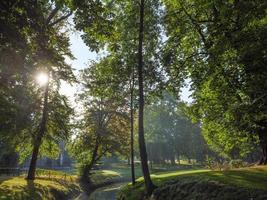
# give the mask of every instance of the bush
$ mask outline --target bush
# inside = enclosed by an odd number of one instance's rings
[[[240,168],[245,166],[245,163],[240,159],[234,159],[236,160],[231,160],[229,163],[229,164],[231,167],[232,168]]]
[[[214,162],[215,164],[214,160],[215,159],[211,157],[207,155],[206,155],[206,162],[205,160],[206,164],[206,168],[211,169],[215,168],[214,167]]]
[[[230,162],[224,161],[225,162],[221,161],[222,162],[215,161],[213,157],[206,156],[206,168],[213,170],[225,171],[231,169],[231,167],[229,163]]]

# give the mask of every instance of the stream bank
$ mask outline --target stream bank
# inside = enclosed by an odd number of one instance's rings
[[[100,188],[96,190],[92,193],[90,194],[89,199],[90,200],[116,200],[116,197],[117,193],[123,185],[127,184],[125,183],[116,183],[105,187]]]
[[[127,184],[128,183],[128,179],[127,182],[125,179],[121,178],[119,179],[111,180],[107,182],[101,183],[103,184],[93,185],[95,186],[90,185],[84,186],[86,185],[81,186],[85,189],[83,189],[83,192],[77,197],[72,200],[115,200],[116,198],[117,193],[123,185]],[[84,188],[84,187],[88,187],[86,188]]]

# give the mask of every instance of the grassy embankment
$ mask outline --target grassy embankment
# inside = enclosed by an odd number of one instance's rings
[[[67,173],[62,171],[55,171],[51,170],[37,169],[36,179],[33,181],[27,181],[25,178],[26,175],[16,176],[15,177],[9,176],[0,176],[0,200],[15,200],[29,199],[36,200],[47,199],[51,200],[58,199],[64,200],[77,195],[81,192],[81,188],[79,184],[79,180],[77,174],[77,170],[75,170],[71,173]],[[115,181],[119,180],[122,178],[130,176],[129,167],[121,165],[114,165],[114,169],[110,170],[95,170],[91,177],[91,180],[94,185],[100,185],[114,180]],[[141,177],[141,172],[138,168],[137,172]]]
[[[90,189],[93,189],[94,190],[100,187],[103,187],[112,184],[122,182],[130,182],[131,180],[131,170],[130,165],[129,165],[125,163],[120,162],[116,163],[111,163],[107,166],[104,167],[104,169],[98,170],[93,170],[91,175],[90,178],[92,185],[86,185],[86,188],[82,187],[85,190],[89,189],[89,192],[93,192]],[[181,168],[188,167],[187,165],[176,166],[166,165],[157,165],[151,170],[153,174],[154,173],[158,173],[164,171],[173,171]],[[135,177],[137,178],[142,177],[142,172],[141,167],[139,163],[136,163],[135,168]]]
[[[0,200],[9,200],[15,199],[13,200],[28,199],[36,200],[43,199],[67,199],[78,194],[80,190],[79,184],[77,182],[77,175],[67,174],[65,172],[57,171],[37,169],[37,178],[33,181],[26,180],[24,175],[14,177],[6,176],[0,176]]]
[[[267,167],[253,167],[249,168],[245,168],[226,171],[195,170],[189,170],[172,172],[166,173],[166,172],[154,174],[151,175],[154,183],[158,188],[155,190],[153,199],[219,199],[233,199],[243,197],[246,199],[250,199],[254,196],[261,195],[262,198],[256,198],[259,199],[267,199]],[[122,189],[119,194],[120,199],[135,200],[143,199],[145,195],[143,178],[138,178],[136,186],[129,184]]]
[[[95,185],[99,185],[121,177],[120,173],[116,172],[117,171],[107,170],[94,170],[90,178],[93,184]]]

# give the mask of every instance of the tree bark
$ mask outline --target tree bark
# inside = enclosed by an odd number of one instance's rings
[[[49,84],[49,77],[48,79],[48,83],[46,84],[44,98],[43,108],[42,113],[42,117],[40,125],[40,128],[36,137],[34,143],[33,151],[31,160],[27,177],[28,180],[34,180],[35,178],[36,167],[39,151],[42,141],[42,139],[45,133],[46,129],[47,120],[48,114],[48,102]]]
[[[153,162],[154,161],[150,160],[150,168],[152,171],[153,167]]]
[[[267,163],[267,133],[266,129],[263,129],[259,131],[259,135],[260,145],[262,152],[261,158],[259,162],[259,165],[266,165]]]
[[[99,143],[98,138],[96,140],[95,147],[93,151],[91,160],[89,164],[87,166],[86,164],[82,172],[81,178],[83,181],[90,182],[90,177],[89,179],[90,172],[94,165],[97,160],[97,152],[99,147]]]
[[[138,121],[139,125],[138,129],[139,139],[139,144],[141,163],[142,169],[145,183],[146,189],[148,195],[151,195],[155,187],[150,177],[150,174],[147,161],[147,155],[145,143],[144,130],[143,118],[144,106],[143,82],[143,48],[144,28],[144,0],[140,0],[140,14],[139,29],[138,60],[138,74],[139,94],[139,116]]]
[[[133,98],[134,82],[134,71],[133,69],[132,75],[131,86],[130,91],[131,89],[130,93],[131,91],[130,97],[131,95],[130,99],[131,103],[130,101],[130,111],[131,123],[130,121],[131,125],[131,142],[130,146],[131,150],[131,169],[132,183],[134,186],[135,182],[135,175],[134,158],[134,126],[133,128],[134,124],[134,118],[133,114],[134,110],[133,105]]]
[[[171,160],[170,158],[171,164],[172,165],[176,165],[175,159],[174,155],[171,155]]]
[[[81,179],[82,181],[87,183],[90,182],[89,176],[90,170],[90,164],[87,165],[86,165],[82,168]]]
[[[177,155],[178,164],[180,165],[181,164],[180,161],[180,154],[177,150],[176,157]]]

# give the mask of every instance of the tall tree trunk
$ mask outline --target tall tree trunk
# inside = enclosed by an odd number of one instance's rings
[[[151,195],[155,187],[150,177],[150,174],[147,161],[147,155],[145,143],[144,130],[143,118],[144,104],[143,83],[143,48],[144,28],[144,0],[140,0],[140,11],[139,32],[139,37],[138,58],[138,66],[139,96],[139,120],[138,118],[139,128],[138,132],[139,134],[139,144],[141,163],[142,169],[145,183],[146,189],[148,195]]]
[[[179,166],[181,164],[180,161],[180,152],[178,151],[176,151],[176,154]]]
[[[82,181],[83,182],[87,182],[87,184],[90,180],[89,177],[90,169],[90,167],[91,169],[90,164],[85,164],[87,165],[83,166],[81,173],[81,177],[80,177]]]
[[[152,171],[153,167],[153,162],[154,161],[150,160],[150,168]]]
[[[262,152],[262,154],[261,158],[259,162],[260,165],[266,165],[267,163],[267,129],[263,129],[259,131],[259,136],[260,144]]]
[[[45,133],[46,129],[47,120],[48,112],[48,102],[49,84],[49,77],[45,88],[44,99],[42,114],[42,120],[41,118],[40,128],[34,142],[33,153],[32,151],[32,156],[28,173],[27,178],[29,180],[34,180],[35,178],[36,165],[37,163],[38,155],[41,143],[42,143],[42,139]]]
[[[171,160],[171,165],[176,165],[175,158],[174,154],[172,156],[171,154],[170,162]]]
[[[133,105],[133,99],[134,83],[134,71],[133,69],[132,76],[132,80],[129,81],[131,81],[130,88],[131,86],[130,90],[131,94],[129,95],[131,95],[130,100],[131,101],[130,104],[130,110],[131,114],[130,112],[131,122],[130,122],[131,124],[131,139],[130,137],[131,142],[130,146],[131,150],[131,169],[132,183],[134,186],[135,182],[135,175],[134,158],[134,118],[133,114],[134,110]]]

